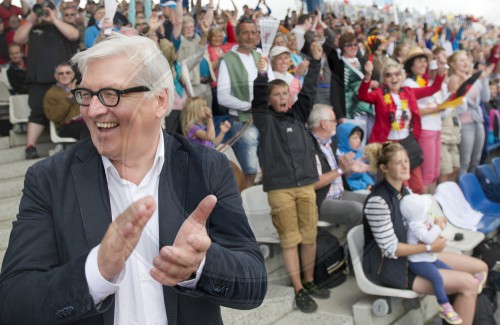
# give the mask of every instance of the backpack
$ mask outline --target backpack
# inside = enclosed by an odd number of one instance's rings
[[[344,248],[339,242],[337,238],[326,230],[319,228],[317,236],[317,246],[316,261],[314,271],[314,281],[317,286],[321,288],[333,288],[343,283],[347,279],[346,261],[344,252]]]
[[[473,325],[496,325],[496,321],[494,317],[495,308],[493,303],[490,300],[485,294],[481,294],[477,296],[476,308],[475,313],[473,321]]]

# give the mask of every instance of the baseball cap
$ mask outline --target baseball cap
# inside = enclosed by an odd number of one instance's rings
[[[290,53],[290,51],[287,47],[281,46],[276,46],[272,48],[269,54],[269,58],[271,58],[271,59],[276,56],[280,55],[284,53]]]
[[[176,3],[177,2],[173,1],[162,0],[160,1],[161,7],[169,7],[175,9],[176,7]]]

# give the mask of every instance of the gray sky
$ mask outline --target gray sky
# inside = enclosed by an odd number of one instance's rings
[[[500,25],[500,0],[394,0],[397,5],[403,9],[408,7],[413,8],[422,13],[426,13],[426,8],[433,8],[437,13],[472,14],[482,16],[486,18],[491,22]],[[300,0],[267,0],[268,5],[270,6],[273,12],[273,16],[279,19],[283,19],[286,14],[286,9],[290,7],[293,10],[299,8]],[[251,7],[257,5],[258,0],[234,0],[235,4],[239,7],[240,13],[242,12],[242,5],[247,4]],[[359,4],[366,5],[371,5],[374,0],[350,0],[349,3],[355,5]],[[224,9],[231,9],[232,5],[230,0],[220,0],[220,6]],[[202,0],[202,4],[208,3],[208,0]],[[218,0],[214,0],[215,6]]]

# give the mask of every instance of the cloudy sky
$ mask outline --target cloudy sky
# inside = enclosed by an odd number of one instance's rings
[[[466,14],[472,14],[478,16],[482,16],[486,18],[491,22],[500,25],[500,0],[392,0],[401,8],[413,8],[422,13],[424,13],[430,8],[439,13]],[[279,19],[285,18],[287,7],[293,10],[300,9],[301,0],[267,0],[268,5],[270,6],[273,12],[273,16]],[[260,0],[233,0],[241,12],[244,4],[255,7]],[[215,5],[220,1],[220,7],[224,9],[232,9],[231,0],[213,0]],[[374,0],[349,0],[349,3],[355,5],[372,5]],[[344,2],[341,0],[328,0],[324,2]],[[208,4],[209,0],[202,0],[203,5]],[[20,0],[13,0],[13,4],[18,4]],[[87,0],[81,0],[81,5],[85,4]],[[157,3],[161,0],[152,0]],[[36,0],[24,0],[30,2]],[[375,0],[383,2],[385,0]]]
[[[426,12],[429,7],[438,13],[468,14],[472,14],[485,17],[491,22],[500,25],[500,0],[394,0],[397,5],[401,8],[413,8],[422,13]],[[271,8],[275,17],[281,19],[285,17],[287,8],[295,9],[300,8],[300,0],[267,0],[268,4]],[[256,6],[259,0],[234,0],[237,6],[241,9],[244,4],[251,6]],[[360,4],[365,5],[369,5],[373,4],[373,0],[350,0],[349,3],[355,5]],[[220,0],[220,7],[226,9],[232,8],[231,0]],[[202,0],[202,4],[208,3],[208,0]],[[218,0],[214,0],[216,5]],[[341,2],[337,0],[336,2]]]

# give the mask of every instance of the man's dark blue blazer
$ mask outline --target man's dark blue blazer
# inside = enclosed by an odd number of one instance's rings
[[[109,197],[102,160],[89,138],[60,153],[37,163],[27,171],[19,213],[14,223],[0,276],[0,324],[113,324],[114,308],[114,294],[95,307],[90,295],[85,275],[85,261],[90,250],[100,243],[111,221]],[[165,161],[160,177],[158,196],[160,247],[173,244],[178,230],[186,218],[206,195],[213,194],[219,199],[207,223],[207,230],[212,242],[206,256],[206,263],[196,289],[191,290],[179,287],[163,287],[168,324],[222,324],[220,305],[240,309],[250,309],[260,305],[266,293],[267,281],[263,258],[246,218],[229,163],[223,155],[212,149],[193,144],[181,136],[164,133]]]

